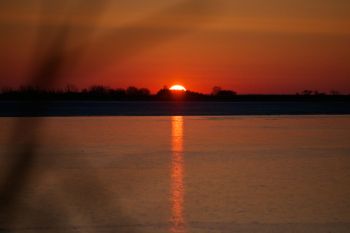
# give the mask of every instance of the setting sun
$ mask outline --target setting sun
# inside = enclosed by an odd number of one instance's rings
[[[176,91],[186,91],[186,88],[184,86],[180,85],[174,85],[170,87],[169,90]]]

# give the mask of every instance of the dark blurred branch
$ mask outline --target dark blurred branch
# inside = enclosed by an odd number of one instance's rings
[[[118,64],[126,58],[136,54],[141,51],[173,39],[181,35],[187,34],[210,18],[211,1],[203,0],[187,0],[140,20],[116,29],[104,36],[94,40],[92,36],[96,28],[92,26],[90,31],[83,38],[79,38],[79,45],[72,46],[72,36],[74,29],[72,19],[75,15],[79,15],[84,10],[88,11],[92,22],[97,22],[107,5],[109,1],[93,1],[95,5],[90,9],[85,9],[86,1],[79,1],[76,6],[71,9],[66,9],[61,24],[51,28],[47,24],[44,18],[52,12],[52,1],[42,1],[42,18],[38,28],[37,48],[33,57],[33,73],[29,74],[29,85],[37,88],[31,89],[24,89],[20,92],[12,91],[1,93],[2,98],[7,95],[18,96],[23,95],[26,99],[35,96],[40,100],[63,94],[56,91],[49,91],[65,72],[75,69],[90,49],[103,47],[105,43],[113,41],[112,56],[109,60],[114,64]],[[6,168],[0,184],[0,199],[1,227],[5,226],[9,228],[15,225],[18,212],[18,200],[24,189],[34,177],[35,172],[36,152],[38,141],[39,130],[41,123],[41,118],[27,119],[20,118],[17,122],[10,141],[11,153],[6,156]],[[97,98],[108,95],[123,95],[149,97],[151,93],[146,89],[130,88],[126,90],[112,90],[98,87],[93,88],[79,92],[83,96],[87,93]],[[122,215],[118,205],[109,202],[108,193],[104,193],[105,198],[100,202],[104,205],[112,208],[122,220]],[[185,23],[176,30],[171,31],[166,29],[166,24],[175,22],[183,17],[186,17]],[[88,178],[89,185],[102,192],[103,188],[99,189],[99,181],[93,173]],[[165,27],[160,30],[150,30],[143,26],[150,25],[155,22],[163,22]],[[44,104],[33,106],[33,112],[43,112],[48,107]],[[63,96],[74,96],[77,92],[70,89]],[[107,64],[97,63],[94,68],[101,69]],[[80,198],[73,193],[71,198]],[[25,142],[25,144],[18,146],[18,142]],[[84,186],[79,191],[88,188]],[[69,215],[65,221],[69,222]],[[91,206],[95,201],[91,200]],[[48,214],[53,211],[49,210]]]

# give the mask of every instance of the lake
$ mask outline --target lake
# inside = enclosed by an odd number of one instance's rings
[[[33,116],[177,116],[192,116],[205,115],[209,116],[218,115],[295,115],[339,115],[350,114],[350,101],[258,101],[214,102],[205,102],[199,101],[195,102],[185,101],[127,101],[41,101],[34,102],[26,101],[0,101],[0,117]]]
[[[305,116],[143,116],[125,117],[121,116],[105,117],[0,117],[0,180],[1,184],[0,215],[0,232],[142,232],[163,233],[300,232],[350,232],[350,116],[325,116],[321,115]]]

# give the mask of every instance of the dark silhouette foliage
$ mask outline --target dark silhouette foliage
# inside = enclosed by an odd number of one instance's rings
[[[125,89],[121,88],[112,88],[100,85],[95,85],[85,89],[80,90],[76,87],[72,85],[68,85],[63,89],[44,89],[34,86],[21,86],[19,89],[3,88],[0,94],[0,100],[35,101],[45,101],[64,100],[68,101],[72,100],[83,101],[87,101],[91,100],[98,101],[340,101],[349,100],[350,96],[348,95],[343,95],[336,91],[332,91],[328,94],[316,91],[305,90],[294,95],[263,94],[238,94],[232,90],[226,90],[217,86],[213,88],[212,94],[206,94],[195,92],[190,90],[184,91],[171,91],[166,86],[161,89],[155,94],[151,94],[150,90],[146,88],[140,88],[132,86]]]

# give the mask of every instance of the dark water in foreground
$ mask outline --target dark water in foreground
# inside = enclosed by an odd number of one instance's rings
[[[47,103],[43,102],[35,104],[28,102],[0,101],[0,116],[93,116],[167,116],[180,115],[184,116],[199,115],[301,115],[305,114],[309,115],[328,114],[338,115],[343,114],[350,114],[350,102],[255,102],[110,102],[102,101],[94,102],[84,101],[76,102],[72,101],[68,102],[59,102],[59,101]]]
[[[281,233],[348,233],[350,228],[350,116],[224,116],[210,117],[204,116],[138,117],[74,117],[0,118],[0,184],[4,183],[4,176],[13,163],[13,156],[24,148],[30,148],[31,160],[26,159],[29,154],[23,154],[25,165],[20,176],[9,185],[13,190],[10,208],[6,211],[0,205],[0,232],[31,233],[122,233],[126,232],[159,233]]]

